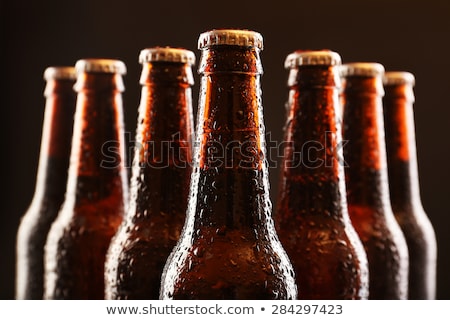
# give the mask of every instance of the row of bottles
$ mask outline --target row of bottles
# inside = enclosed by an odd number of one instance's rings
[[[259,33],[246,30],[211,30],[200,35],[200,93],[195,134],[192,116],[192,96],[194,53],[186,49],[154,47],[142,50],[139,58],[142,68],[140,83],[142,87],[131,175],[129,181],[126,173],[122,101],[124,64],[119,60],[91,59],[78,60],[75,67],[49,68],[45,72],[47,100],[36,191],[32,202],[20,225],[17,243],[17,299],[408,299],[433,299],[435,294],[436,244],[432,226],[420,202],[412,109],[414,76],[405,72],[385,72],[382,65],[375,63],[351,63],[342,65],[340,54],[330,51],[296,51],[287,57],[289,95],[277,206],[273,211],[270,199],[261,88],[263,38]]]

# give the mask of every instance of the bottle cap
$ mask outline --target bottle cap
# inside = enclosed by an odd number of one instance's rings
[[[285,68],[288,69],[295,68],[302,65],[318,65],[333,66],[341,64],[341,58],[339,54],[335,52],[327,50],[307,51],[302,51],[298,50],[288,55],[285,61]]]
[[[255,47],[261,50],[263,49],[263,38],[261,34],[257,32],[248,30],[232,29],[217,29],[209,31],[200,34],[198,41],[198,49],[203,49],[215,45],[230,45],[246,47]]]
[[[409,72],[401,71],[390,71],[384,73],[383,81],[384,85],[401,85],[406,84],[414,86],[415,82],[415,78],[413,74]]]
[[[75,65],[76,70],[77,72],[109,73],[117,73],[121,75],[126,74],[126,67],[124,63],[120,60],[108,59],[83,59],[77,61]]]
[[[161,61],[168,62],[172,62],[183,63],[187,64],[191,66],[195,64],[195,55],[192,51],[180,48],[164,47],[155,47],[151,48],[142,49],[139,56],[139,61],[141,64],[149,62]]]
[[[382,76],[385,70],[383,65],[378,63],[364,62],[356,62],[352,63],[347,63],[342,65],[340,69],[340,74],[342,77],[351,76],[360,76],[371,77]]]
[[[44,72],[43,76],[45,80],[60,79],[71,80],[75,80],[76,78],[76,72],[74,67],[72,66],[54,66],[50,67],[47,67]]]

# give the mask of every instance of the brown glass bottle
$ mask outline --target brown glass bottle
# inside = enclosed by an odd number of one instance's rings
[[[271,204],[269,196],[268,170],[265,157],[264,127],[260,80],[262,66],[259,54],[263,43],[260,33],[246,30],[212,30],[199,36],[199,47],[202,51],[199,71],[201,75],[200,94],[193,174],[192,175],[186,222],[178,243],[168,260],[163,273],[160,299],[296,299],[296,287],[291,264],[277,237],[271,216]]]
[[[383,99],[383,103],[388,170],[391,203],[394,214],[404,234],[409,250],[409,282],[408,299],[435,299],[437,246],[433,227],[422,205],[419,186],[416,147],[413,109],[414,97],[413,87],[415,83],[414,75],[408,72],[391,72],[384,73],[384,85],[385,95]]]
[[[69,164],[71,140],[76,99],[76,94],[73,88],[76,78],[75,67],[63,66],[61,67],[49,67],[45,70],[44,75],[46,86],[44,93],[46,100],[38,171],[34,195],[31,204],[22,219],[17,233],[16,280],[16,299],[43,299],[44,260],[43,256],[46,239],[52,223],[56,217],[63,200],[67,181],[67,172]]]
[[[382,78],[385,68],[379,63],[350,63],[343,65],[342,72],[344,83],[342,97],[344,104],[343,129],[345,169],[348,208],[351,220],[365,248],[369,264],[369,299],[406,299],[408,292],[408,252],[404,236],[395,218],[390,204],[385,145],[382,103],[383,89]]]
[[[298,299],[366,299],[368,295],[368,267],[365,251],[349,219],[347,208],[342,152],[341,127],[339,116],[339,96],[340,80],[338,69],[342,59],[336,52],[324,51],[298,51],[288,55],[285,65],[290,71],[288,85],[290,89],[288,105],[288,115],[286,123],[281,174],[275,221],[280,240],[287,252],[294,267],[299,294]]]
[[[124,87],[122,77],[126,70],[122,61],[105,59],[86,59],[76,62],[77,78],[75,86],[77,93],[77,100],[69,171],[65,199],[57,218],[52,226],[47,240],[45,252],[45,289],[44,298],[49,299],[104,299],[104,273],[105,255],[111,239],[121,222],[128,190],[126,171],[124,165],[125,157],[124,152],[122,94]]]
[[[188,50],[168,47],[162,48],[158,47],[141,50],[140,61],[143,65],[141,79],[142,90],[136,138],[137,147],[135,150],[131,181],[130,203],[126,216],[117,234],[112,241],[107,258],[105,280],[106,288],[105,295],[107,299],[158,299],[163,268],[169,255],[176,244],[185,220],[191,170],[193,129],[191,88],[193,81],[191,66],[195,61],[195,54]]]

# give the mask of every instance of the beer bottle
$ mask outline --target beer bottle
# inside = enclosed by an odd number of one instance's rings
[[[272,219],[265,145],[261,85],[262,64],[260,58],[263,42],[262,36],[255,31],[230,29],[217,29],[200,34],[199,47],[202,51],[199,69],[201,76],[197,131],[186,222],[177,245],[168,260],[163,273],[160,298],[165,299],[296,299],[296,288],[292,266],[276,234]]]
[[[421,203],[418,175],[413,109],[414,97],[413,87],[415,83],[414,75],[408,72],[386,72],[384,76],[384,85],[385,95],[383,100],[388,170],[391,203],[394,214],[405,236],[409,251],[409,299],[435,299],[437,245],[434,230]]]
[[[126,171],[124,165],[125,158],[124,151],[122,96],[124,89],[122,76],[127,69],[122,61],[105,59],[83,59],[76,62],[77,78],[75,85],[77,96],[70,164],[65,199],[57,218],[50,229],[45,251],[45,299],[104,299],[104,268],[106,251],[122,219],[128,189]]]
[[[164,47],[157,47],[141,50],[140,61],[143,65],[141,79],[142,90],[136,139],[137,146],[135,150],[131,181],[130,205],[125,218],[117,234],[113,239],[107,258],[105,283],[107,299],[158,299],[159,295],[161,276],[166,260],[177,242],[185,219],[191,169],[193,128],[191,87],[193,83],[193,76],[191,66],[195,61],[194,52],[184,49]]]
[[[286,123],[280,184],[275,217],[275,224],[281,241],[289,256],[294,267],[299,294],[297,298],[310,300],[323,299],[366,299],[368,295],[368,269],[365,251],[350,221],[347,209],[342,152],[341,127],[339,112],[339,98],[340,80],[338,68],[341,63],[340,55],[335,52],[323,50],[319,51],[297,51],[287,56],[285,67],[290,70],[288,84],[289,88],[288,115]]]
[[[16,279],[16,299],[43,299],[44,246],[51,225],[54,220],[63,201],[67,179],[73,123],[76,100],[76,95],[73,87],[76,77],[75,68],[67,66],[55,66],[47,68],[44,72],[44,77],[46,84],[44,95],[46,99],[38,170],[34,196],[27,211],[22,218],[17,234]]]
[[[345,169],[348,207],[351,220],[364,246],[367,255],[369,266],[369,299],[406,299],[408,292],[408,251],[403,234],[395,218],[390,204],[384,132],[382,97],[384,93],[382,79],[384,68],[381,64],[375,63],[355,63],[343,64],[342,73],[344,80],[343,100],[344,104],[343,128]]]

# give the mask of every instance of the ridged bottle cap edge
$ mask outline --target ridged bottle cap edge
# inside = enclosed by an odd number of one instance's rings
[[[139,61],[141,64],[143,63],[159,61],[170,62],[184,63],[190,66],[194,65],[196,58],[194,52],[186,49],[181,48],[165,47],[154,47],[142,49],[139,55]]]
[[[263,37],[259,32],[243,29],[215,29],[200,34],[198,41],[198,49],[203,49],[215,45],[232,45],[244,47],[255,47],[263,51]]]
[[[415,77],[412,73],[404,71],[388,71],[384,73],[383,80],[383,84],[386,85],[401,85],[406,84],[414,86],[415,84]]]
[[[75,80],[77,75],[75,67],[71,66],[51,66],[46,68],[43,74],[43,78],[48,81],[49,80],[55,79],[68,80]]]
[[[340,74],[342,77],[353,76],[363,76],[370,77],[383,76],[385,70],[383,65],[379,63],[373,62],[356,62],[352,63],[346,63],[340,66]]]
[[[125,63],[120,60],[110,59],[98,59],[94,58],[92,59],[81,59],[76,62],[75,66],[77,73],[80,72],[106,73],[116,73],[122,75],[126,74],[126,67]]]
[[[315,51],[296,51],[288,55],[285,60],[285,69],[295,68],[302,65],[319,65],[332,66],[341,65],[341,56],[336,52],[325,50],[319,50]]]

